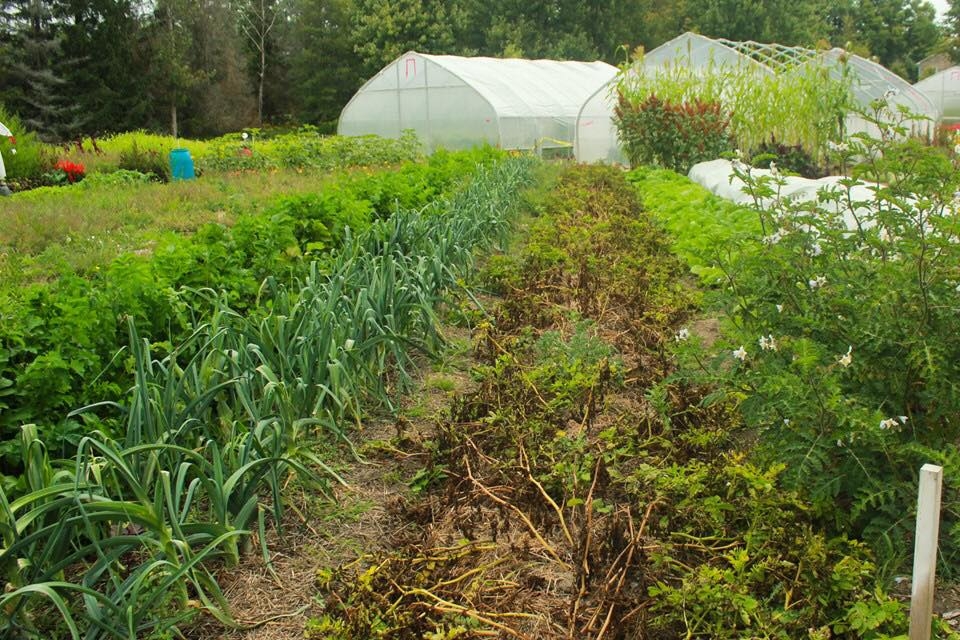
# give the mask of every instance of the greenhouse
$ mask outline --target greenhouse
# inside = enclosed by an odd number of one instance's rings
[[[960,125],[960,66],[953,66],[920,81],[914,85],[915,89],[927,97],[940,112],[943,124],[950,126]]]
[[[886,96],[892,105],[900,105],[933,121],[939,119],[939,111],[929,98],[898,76],[877,63],[837,48],[825,51],[771,44],[714,39],[688,32],[677,37],[646,54],[640,66],[630,70],[626,78],[628,82],[640,76],[675,75],[682,69],[691,77],[703,79],[732,69],[741,74],[757,74],[758,79],[790,74],[799,77],[818,69],[827,69],[831,77],[840,80],[846,73],[851,79],[851,92],[856,105],[867,109],[872,101]],[[585,101],[578,116],[574,155],[581,161],[624,161],[613,117],[619,83],[625,78],[622,74],[599,89]],[[869,130],[868,124],[856,114],[848,114],[844,126],[846,133]],[[725,102],[729,95],[722,95],[721,100]],[[698,90],[694,81],[692,91]]]
[[[603,62],[503,59],[424,54],[408,52],[388,65],[361,87],[341,112],[338,134],[353,136],[373,134],[397,139],[404,130],[413,130],[429,150],[439,147],[458,149],[486,143],[506,149],[552,149],[572,147],[578,112],[587,98],[615,77],[618,69]]]

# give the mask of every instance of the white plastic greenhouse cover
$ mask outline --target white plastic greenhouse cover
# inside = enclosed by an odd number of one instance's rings
[[[877,63],[835,47],[820,54],[821,64],[829,69],[832,75],[839,76],[843,63],[854,73],[854,80],[852,88],[855,100],[862,107],[867,108],[872,101],[888,96],[888,102],[894,105],[902,106],[914,113],[929,118],[929,124],[921,125],[922,130],[915,133],[927,135],[931,133],[933,124],[940,119],[940,111],[930,99],[901,77]],[[847,133],[866,131],[874,135],[878,133],[873,125],[869,125],[859,116],[852,114],[847,117],[846,125]]]
[[[456,149],[487,143],[506,149],[525,149],[572,146],[577,115],[585,99],[615,76],[617,69],[608,63],[432,55],[408,52],[388,65],[361,87],[342,111],[338,127],[340,135],[378,135],[397,139],[405,129],[413,129],[429,150],[439,146]]]
[[[841,62],[854,74],[853,91],[857,103],[866,108],[873,100],[892,94],[891,102],[903,106],[936,122],[940,115],[939,110],[931,100],[900,77],[879,64],[837,48],[822,52],[797,47],[749,42],[737,42],[710,38],[687,32],[675,38],[646,54],[643,61],[645,67],[667,66],[678,59],[705,67],[711,63],[735,66],[750,65],[773,72],[797,64],[816,64],[828,67],[835,76],[841,74]],[[615,79],[586,99],[578,118],[574,156],[581,162],[606,161],[624,161],[613,119],[617,80]],[[847,120],[848,133],[868,130],[867,122],[852,114]]]
[[[690,32],[686,32],[661,45],[644,55],[643,61],[645,66],[652,67],[668,65],[678,59],[682,59],[686,63],[704,67],[709,64],[737,66],[742,65],[754,65],[765,68],[763,64],[735,48],[730,44],[739,44],[723,40],[713,39]]]
[[[913,85],[915,89],[926,96],[940,111],[942,121],[946,124],[955,124],[960,123],[960,66],[953,66],[920,81]]]

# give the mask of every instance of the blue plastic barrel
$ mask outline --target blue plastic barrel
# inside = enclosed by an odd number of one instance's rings
[[[195,179],[194,163],[187,148],[175,148],[170,153],[171,176],[174,181],[181,180],[191,180]]]

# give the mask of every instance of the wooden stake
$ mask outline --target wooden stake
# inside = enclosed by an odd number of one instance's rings
[[[915,541],[915,550],[912,583],[909,640],[929,640],[931,636],[931,627],[935,589],[935,571],[936,567],[943,471],[942,467],[926,463],[920,470],[918,506]]]

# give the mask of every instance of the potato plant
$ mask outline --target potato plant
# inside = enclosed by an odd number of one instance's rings
[[[715,261],[724,274],[715,309],[727,319],[723,339],[706,350],[687,340],[676,343],[686,379],[717,385],[716,399],[736,403],[748,429],[757,439],[756,458],[784,465],[783,483],[808,498],[822,522],[838,532],[868,541],[877,553],[886,577],[908,569],[918,470],[926,461],[944,466],[946,477],[940,541],[941,575],[955,578],[960,541],[960,497],[957,493],[958,387],[960,354],[954,336],[960,293],[957,265],[960,261],[956,193],[960,185],[955,158],[907,137],[912,119],[877,102],[870,117],[881,136],[857,134],[835,148],[837,164],[855,166],[850,177],[823,191],[813,203],[797,203],[779,196],[781,177],[756,177],[745,164],[736,169],[755,197],[755,233]],[[860,181],[870,186],[866,200],[852,189]]]

